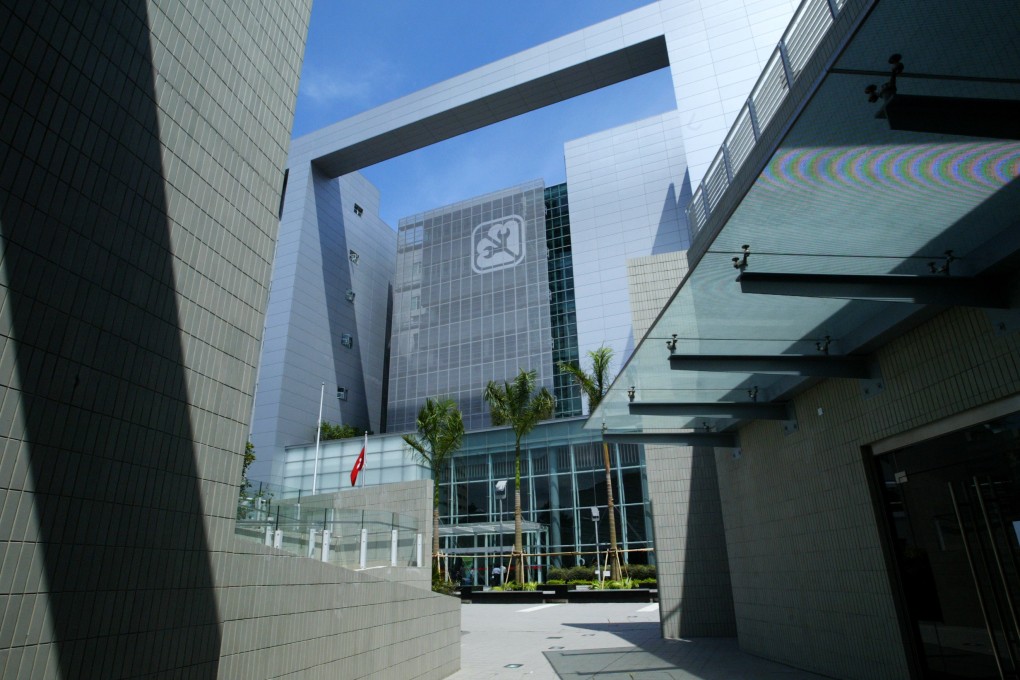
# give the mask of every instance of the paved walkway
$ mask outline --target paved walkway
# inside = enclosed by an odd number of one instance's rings
[[[462,648],[461,671],[449,677],[453,680],[473,680],[523,678],[534,680],[749,680],[822,680],[822,677],[740,652],[734,639],[661,640],[659,632],[658,605],[612,603],[608,604],[546,604],[540,605],[462,604]]]

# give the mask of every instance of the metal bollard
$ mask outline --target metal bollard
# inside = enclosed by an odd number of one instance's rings
[[[277,529],[274,534],[273,547],[279,549],[283,549],[283,534],[282,530]]]
[[[265,535],[264,544],[268,547],[273,547],[273,530],[271,526],[267,526],[265,529]]]
[[[365,569],[367,564],[368,538],[367,529],[361,529],[360,554],[359,564],[361,569]]]
[[[391,550],[390,563],[391,567],[397,567],[398,551],[398,530],[394,529],[391,532]]]
[[[321,562],[329,562],[330,558],[330,548],[331,532],[328,530],[323,530],[322,535]]]
[[[423,536],[419,533],[416,537],[416,562],[418,567],[423,567]]]
[[[312,558],[314,554],[316,542],[316,536],[317,530],[314,528],[310,528],[309,531],[307,547],[307,553],[305,557]]]

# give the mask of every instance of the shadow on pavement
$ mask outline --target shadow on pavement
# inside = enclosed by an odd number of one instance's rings
[[[544,651],[545,657],[561,680],[576,680],[594,678],[601,680],[821,680],[821,676],[753,656],[740,651],[736,638],[702,638],[678,640],[665,640],[660,637],[658,622],[608,622],[604,624],[563,624],[572,627],[610,633],[635,646],[584,650]]]

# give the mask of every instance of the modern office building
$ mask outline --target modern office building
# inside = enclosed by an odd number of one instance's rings
[[[237,540],[235,530],[239,484],[277,228],[288,142],[311,2],[5,2],[0,3],[0,300],[0,394],[0,676],[7,678],[226,678],[445,677],[459,667],[459,604],[427,591]],[[342,615],[348,606],[373,615]]]
[[[1017,449],[1020,402],[1017,265],[1020,204],[1020,130],[1017,126],[1020,16],[1014,3],[893,0],[804,1],[739,111],[689,205],[693,238],[685,274],[588,426],[594,430],[605,420],[612,440],[645,442],[660,561],[669,542],[688,565],[705,555],[704,536],[722,532],[730,585],[706,596],[702,584],[683,579],[661,592],[664,626],[681,634],[702,611],[729,611],[741,649],[834,678],[1015,678],[1020,655],[1016,605],[1020,593]],[[651,442],[681,444],[691,472],[671,490],[656,483],[678,460],[658,454]],[[686,511],[686,530],[664,535],[659,519],[671,513],[670,493]],[[643,262],[632,270],[635,288],[656,285],[640,273],[666,263]],[[722,515],[701,511],[714,503]]]
[[[281,221],[263,336],[251,430],[257,458],[249,472],[252,479],[280,481],[279,461],[271,453],[283,446],[315,440],[321,404],[322,419],[380,433],[385,425],[387,357],[396,235],[379,217],[379,191],[362,176],[356,172],[333,180],[316,179],[311,190],[320,214],[313,231],[308,231],[301,222],[286,218]],[[297,194],[287,198],[300,203],[311,198]]]
[[[663,0],[455,77],[292,141],[280,242],[301,243],[312,264],[303,280],[280,271],[289,290],[273,288],[270,310],[306,308],[300,326],[267,326],[252,435],[262,466],[279,483],[285,446],[311,441],[323,382],[329,395],[348,386],[346,372],[363,370],[352,353],[332,350],[352,323],[327,324],[327,297],[319,268],[341,257],[322,253],[320,233],[341,228],[338,204],[350,205],[359,199],[335,181],[366,167],[462,133],[655,70],[671,68],[678,110],[575,140],[565,147],[574,302],[565,302],[566,289],[553,291],[553,324],[574,313],[577,334],[555,327],[544,351],[572,355],[575,338],[579,357],[602,345],[611,347],[622,362],[635,346],[628,295],[627,260],[685,249],[690,241],[685,206],[717,146],[796,7],[796,0],[758,0],[741,13],[722,6],[695,8],[678,0]],[[438,354],[454,351],[428,334],[417,341],[432,343],[429,356],[414,356],[410,344],[392,347],[392,369],[414,375],[414,384],[390,374],[386,431],[411,429],[416,400],[441,393],[439,372],[448,389],[486,381],[454,379]],[[339,411],[340,401],[326,398],[324,418],[368,427],[372,421],[356,406]],[[506,277],[513,268],[478,273],[465,261],[457,274],[461,296],[477,282]],[[394,298],[394,324],[422,323],[422,313],[412,309],[414,294]],[[417,301],[453,294],[435,277]],[[413,219],[435,234],[444,234],[436,214]],[[485,421],[484,413],[476,395],[470,395],[469,418]],[[450,320],[436,318],[436,339],[453,330]],[[577,413],[577,393],[563,400],[564,413]],[[431,361],[435,367],[435,383],[418,380]],[[377,292],[353,288],[357,300],[366,294],[383,304]],[[355,344],[383,347],[386,341],[354,338]],[[301,256],[288,251],[290,271],[301,266]],[[542,376],[547,386],[568,388],[554,376]],[[533,341],[518,328],[512,343]],[[473,303],[459,303],[458,315],[468,314],[464,304],[482,304],[481,293]],[[414,239],[416,227],[407,226],[400,232]],[[412,332],[393,334],[412,344]],[[535,322],[544,325],[548,316],[535,313]],[[430,254],[435,269],[442,250]],[[547,279],[545,287],[568,284]],[[343,230],[355,224],[345,216]],[[399,245],[403,257],[409,244]],[[471,349],[482,352],[483,341]]]
[[[648,271],[683,272],[685,263],[669,256],[691,244],[687,207],[707,170],[718,175],[717,152],[763,69],[775,65],[774,49],[798,6],[797,0],[767,0],[709,3],[663,0],[514,55],[358,115],[293,141],[281,229],[314,242],[323,228],[322,218],[339,199],[318,189],[360,169],[474,129],[668,66],[673,80],[677,110],[570,142],[565,149],[577,349],[579,356],[604,344],[613,348],[624,361],[636,347],[635,318],[645,325],[657,315],[650,307],[664,296],[643,288],[636,266]],[[663,630],[666,635],[733,635],[737,630],[732,606],[719,605],[732,591],[714,459],[676,446],[659,448],[658,467],[648,486],[658,538],[656,560],[664,589]],[[262,434],[252,433],[260,456],[270,461],[275,477],[282,468],[287,440],[271,433],[283,427],[278,415],[273,422],[257,424]],[[304,376],[302,388],[289,393],[287,408],[302,414],[318,413],[319,385],[333,375],[329,360],[321,377]],[[298,365],[310,358],[288,356],[309,352],[306,345],[284,342],[281,365]],[[439,396],[439,371],[449,371],[436,360],[435,395],[426,380],[423,396]],[[633,308],[627,294],[631,281],[637,287],[639,308]],[[389,395],[407,412],[410,407],[406,392]],[[673,278],[659,284],[667,290],[676,284]],[[412,298],[403,303],[410,321]],[[443,295],[443,282],[428,295]]]
[[[535,371],[538,385],[553,390],[552,342],[544,186],[540,181],[509,189],[401,220],[399,225],[389,379],[388,429],[395,432],[414,431],[418,411],[427,397],[446,396],[456,399],[468,431],[490,425],[489,410],[481,395],[488,381],[511,380],[521,369]]]

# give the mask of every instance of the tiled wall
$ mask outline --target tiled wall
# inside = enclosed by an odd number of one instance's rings
[[[630,301],[635,337],[639,339],[643,338],[688,271],[687,250],[630,259],[627,260],[628,296]],[[666,338],[656,339],[665,342]]]
[[[998,332],[984,311],[954,308],[886,345],[876,353],[885,388],[867,399],[856,380],[827,380],[795,398],[799,430],[786,436],[778,423],[758,422],[740,430],[741,457],[719,451],[717,460],[740,646],[747,651],[839,678],[903,678],[908,673],[862,457],[862,446],[947,418],[962,411],[1015,395],[1020,391],[1020,335]]]
[[[327,677],[343,667],[346,678],[419,669],[439,678],[458,666],[456,601],[244,544],[233,538],[238,487],[276,231],[284,165],[310,3],[135,1],[109,3],[3,3],[0,31],[0,231],[3,247],[0,282],[0,674],[4,677],[234,677],[233,668],[244,668],[244,677]]]
[[[654,519],[657,574],[659,590],[662,633],[667,638],[691,636],[735,636],[732,598],[715,463],[711,449],[671,446],[645,445],[649,495]],[[636,336],[642,338],[687,271],[686,250],[627,260],[628,288]],[[665,338],[645,338],[646,342],[665,342]]]

